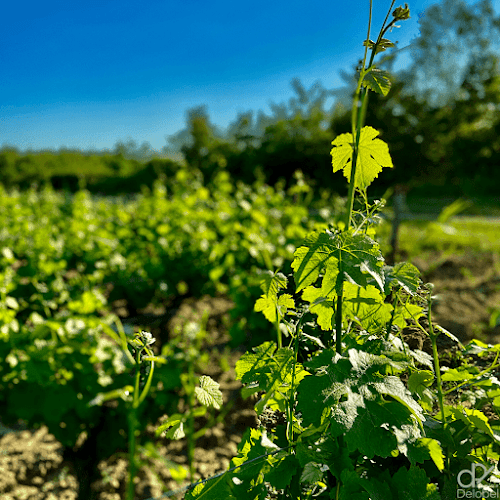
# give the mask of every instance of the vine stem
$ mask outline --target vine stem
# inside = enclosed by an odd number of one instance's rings
[[[347,209],[344,231],[349,231],[352,224],[352,216],[354,200],[354,196],[356,189],[356,171],[358,162],[361,131],[364,125],[368,102],[368,88],[362,86],[364,78],[372,65],[375,56],[377,52],[377,48],[385,32],[391,27],[393,23],[386,26],[389,15],[394,5],[395,0],[393,0],[387,14],[375,44],[371,49],[371,53],[367,71],[366,63],[370,38],[371,25],[372,19],[372,0],[370,0],[368,28],[364,54],[362,65],[353,101],[351,116],[351,120],[353,144],[352,145],[353,150],[351,168],[348,192]],[[336,342],[336,350],[337,354],[342,354],[342,326],[343,290],[344,274],[342,270],[339,277],[340,281],[340,285],[337,290],[337,296],[335,316]],[[335,498],[338,499],[341,487],[341,481],[338,481],[336,489]],[[339,446],[343,447],[343,437],[339,436]]]
[[[351,115],[351,119],[353,143],[353,151],[351,169],[348,192],[347,211],[345,221],[345,226],[344,230],[349,230],[352,223],[352,217],[355,189],[355,182],[360,136],[366,114],[368,89],[362,89],[362,84],[365,74],[365,67],[368,50],[368,42],[370,38],[372,15],[372,0],[370,1],[368,28],[362,67],[358,81],[353,103]],[[343,298],[343,284],[344,278],[342,270],[340,276],[341,284],[338,291],[335,315],[336,343],[336,352],[341,355],[342,349],[342,320]],[[370,60],[370,65],[373,60],[376,51],[374,47]]]
[[[195,384],[194,377],[194,363],[190,362],[188,367],[189,391],[187,395],[188,397],[188,405],[189,409],[188,424],[189,431],[188,436],[188,461],[190,478],[190,482],[193,482],[195,470],[194,465],[194,458],[195,444],[193,436],[194,436],[194,419],[193,410],[195,403],[195,395],[194,388]]]
[[[447,426],[447,422],[444,409],[444,395],[440,370],[439,357],[437,347],[437,336],[434,331],[431,312],[432,304],[432,291],[427,300],[428,308],[427,316],[429,327],[429,336],[431,341],[432,347],[433,358],[437,389],[439,406],[443,425],[443,431]],[[448,449],[446,446],[445,453],[447,468],[449,471],[449,456]],[[421,330],[425,333],[427,332],[416,319],[416,323]]]
[[[290,394],[290,398],[288,402],[287,415],[287,440],[289,444],[293,444],[293,424],[294,422],[293,417],[293,413],[295,401],[294,393],[295,389],[295,383],[296,367],[298,355],[298,340],[300,331],[298,328],[295,335],[294,348],[294,355],[292,367],[292,377]]]
[[[278,348],[282,348],[282,335],[280,327],[280,319],[278,306],[276,306],[276,316],[277,320],[275,324],[277,334]]]
[[[136,413],[139,405],[139,395],[140,371],[141,355],[139,350],[136,351],[136,372],[133,402],[128,414],[129,450],[129,475],[127,489],[127,500],[133,500],[135,495],[134,479],[136,472],[136,460],[135,456],[136,450],[136,437],[137,417]]]
[[[343,293],[343,282],[338,292],[337,301],[337,305],[335,313],[335,319],[336,327],[335,325],[336,333],[336,353],[340,355],[342,352],[342,315]]]
[[[351,117],[353,144],[352,143],[353,150],[351,170],[348,192],[347,210],[344,230],[348,231],[351,226],[355,189],[355,181],[360,135],[366,110],[367,94],[367,90],[365,87],[360,100],[360,94],[362,90],[362,84],[365,74],[365,68],[368,46],[368,41],[370,37],[372,13],[372,0],[370,0],[369,19],[367,36],[362,67],[353,102]],[[343,298],[343,288],[344,276],[342,270],[340,273],[340,286],[337,292],[337,296],[335,316],[336,344],[336,352],[341,355],[342,349],[342,320]],[[361,112],[358,111],[361,106]]]
[[[144,400],[150,388],[154,371],[154,361],[151,361],[150,371],[144,388],[141,395],[139,395],[140,385],[140,374],[141,356],[142,349],[136,351],[136,358],[137,370],[135,379],[134,396],[133,402],[128,414],[129,440],[129,476],[127,488],[127,500],[134,500],[135,494],[134,478],[136,474],[137,466],[135,455],[137,446],[137,435],[136,435],[138,420],[138,408]],[[144,349],[148,355],[154,355],[146,346]]]
[[[431,319],[431,315],[432,297],[429,297],[428,302],[428,313],[429,333],[432,345],[434,364],[435,373],[437,385],[438,396],[438,400],[443,421],[443,425],[446,426],[446,420],[444,410],[444,396],[440,371],[440,367],[437,346],[437,336],[434,331]]]
[[[297,323],[295,331],[294,348],[294,353],[292,373],[292,377],[290,394],[290,398],[287,405],[287,440],[290,446],[292,445],[294,436],[293,433],[293,414],[295,403],[295,386],[296,366],[298,358],[299,342],[299,336],[302,331],[302,323],[304,320],[304,314],[299,319]]]
[[[431,317],[432,296],[429,296],[428,303],[428,316],[429,330],[432,346],[437,387],[439,404],[442,420],[443,430],[446,430],[447,422],[444,410],[444,396],[441,377],[437,345],[437,336],[434,332]],[[450,461],[449,450],[446,446],[444,452],[446,461],[447,469],[449,472]]]
[[[358,158],[359,145],[361,130],[364,124],[368,102],[368,88],[362,86],[364,78],[371,67],[375,56],[377,52],[377,48],[386,32],[395,25],[396,20],[394,20],[386,26],[389,15],[396,1],[392,0],[391,4],[375,44],[372,48],[368,65],[366,66],[371,27],[372,15],[372,0],[370,1],[368,29],[363,60],[359,78],[353,100],[353,104],[351,114],[351,123],[353,142],[353,152],[347,204],[348,209],[345,220],[345,228],[347,229],[351,226],[355,187],[355,176]]]

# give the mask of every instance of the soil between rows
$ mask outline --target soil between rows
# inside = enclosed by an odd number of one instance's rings
[[[245,429],[258,425],[252,400],[243,400],[239,393],[242,384],[235,380],[234,367],[243,351],[235,349],[231,351],[226,347],[229,339],[225,325],[227,316],[232,304],[229,299],[205,297],[198,300],[186,299],[174,314],[146,315],[139,318],[128,318],[123,321],[142,326],[148,321],[155,336],[166,330],[173,332],[176,326],[188,321],[199,320],[205,309],[209,310],[208,330],[210,339],[205,348],[211,351],[211,361],[205,373],[220,383],[226,405],[230,401],[231,407],[224,419],[198,440],[195,452],[196,479],[205,478],[225,470],[236,453],[237,446]],[[461,255],[444,256],[437,254],[425,259],[413,258],[413,263],[422,271],[424,282],[433,282],[438,298],[433,309],[433,320],[457,336],[462,342],[475,338],[491,343],[500,341],[500,328],[488,326],[491,310],[500,307],[500,263],[498,255],[491,253],[468,252]],[[0,425],[0,492],[2,500],[75,500],[78,485],[70,463],[63,461],[61,446],[43,425],[39,430],[24,429],[21,424],[18,429],[8,429]],[[159,497],[167,491],[181,488],[190,482],[177,483],[173,480],[167,466],[160,459],[144,457],[149,464],[140,468],[137,479],[136,496],[138,500]],[[127,457],[117,454],[99,464],[102,479],[93,484],[100,500],[120,500],[124,498],[128,464]],[[160,440],[159,455],[182,465],[188,465],[185,440],[171,442]],[[424,350],[429,347],[423,336],[411,329],[407,332],[407,341]],[[223,371],[218,360],[225,353],[228,357],[230,369]],[[452,346],[444,341],[440,348],[444,351]],[[169,498],[183,499],[183,492]],[[150,428],[149,433],[152,439],[154,429]]]

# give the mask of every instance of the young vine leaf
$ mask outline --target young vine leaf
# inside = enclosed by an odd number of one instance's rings
[[[292,375],[294,360],[293,351],[284,347],[276,351],[276,344],[272,342],[266,342],[254,349],[254,353],[245,353],[236,364],[236,379],[250,387],[242,389],[243,398],[262,390],[266,393],[255,406],[257,414],[261,413],[266,405],[273,403],[279,410],[284,411],[287,394],[291,389]],[[303,379],[307,374],[300,363],[295,363],[295,383]]]
[[[444,455],[442,447],[436,439],[424,437],[421,437],[408,448],[408,457],[412,464],[421,463],[430,458],[435,464],[439,471],[443,471],[445,466],[444,463]]]
[[[410,10],[407,3],[405,3],[405,7],[398,7],[394,10],[392,14],[395,19],[398,20],[405,20],[410,18]]]
[[[156,430],[156,436],[163,434],[163,436],[169,439],[179,440],[185,437],[184,428],[183,429],[184,419],[181,414],[173,414],[160,426]]]
[[[219,383],[215,382],[211,377],[204,375],[200,377],[200,387],[195,387],[195,392],[196,396],[200,403],[208,407],[212,406],[216,409],[220,409],[223,403],[222,393],[219,388]]]
[[[367,188],[378,175],[381,171],[383,167],[393,167],[392,159],[389,153],[388,145],[380,139],[376,138],[380,132],[371,127],[366,126],[361,130],[359,143],[355,182],[355,187],[363,190]],[[333,171],[336,172],[342,169],[345,177],[350,181],[354,140],[351,133],[346,133],[338,136],[332,143],[333,147],[331,151]]]
[[[390,40],[385,38],[381,38],[377,43],[372,40],[365,40],[363,43],[364,46],[368,46],[368,48],[372,50],[376,47],[376,51],[375,53],[377,54],[384,51],[389,48],[394,48],[395,44],[391,41]]]
[[[419,400],[420,398],[420,403],[423,407],[432,408],[433,398],[432,393],[430,389],[435,379],[434,374],[429,370],[419,370],[414,372],[409,376],[408,383],[408,387],[411,392],[418,395]]]
[[[268,459],[261,460],[267,453],[266,449],[261,443],[262,434],[261,430],[251,428],[246,430],[238,447],[238,456],[233,458],[231,462],[231,467],[238,467],[232,474],[232,491],[237,499],[255,499],[260,498],[264,499],[267,493],[267,489],[263,483],[262,476],[267,475],[272,468],[272,466]],[[246,467],[245,463],[254,461],[250,466]],[[216,498],[226,498],[223,495]]]
[[[393,306],[384,302],[385,298],[378,289],[371,285],[369,285],[365,288],[354,285],[348,282],[344,283],[344,304],[346,316],[360,325],[362,329],[375,333],[381,331],[390,320]]]
[[[366,87],[377,93],[382,95],[385,97],[389,92],[391,87],[391,83],[389,73],[385,71],[373,68],[367,72],[364,77],[363,84]]]
[[[288,281],[284,274],[277,272],[273,273],[269,271],[265,273],[264,278],[261,284],[261,288],[264,293],[256,302],[254,308],[255,312],[262,312],[269,322],[274,323],[283,319],[287,311],[295,308],[294,300],[290,294],[284,294],[278,297],[278,293],[280,289],[286,288]]]
[[[386,281],[386,287],[385,294],[388,295],[392,287],[399,285],[408,293],[413,296],[415,296],[421,282],[419,270],[412,264],[407,262],[402,262],[397,264],[393,267],[389,266],[384,266],[384,269]]]

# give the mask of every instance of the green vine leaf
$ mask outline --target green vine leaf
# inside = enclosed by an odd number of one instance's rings
[[[364,46],[368,46],[368,48],[372,50],[375,48],[376,52],[375,53],[377,54],[384,51],[388,48],[392,48],[396,45],[388,39],[384,38],[381,38],[379,42],[377,43],[372,40],[365,40],[363,43]]]
[[[380,139],[376,138],[380,132],[371,127],[366,126],[361,129],[355,179],[355,187],[363,190],[367,188],[378,175],[381,171],[383,167],[393,167],[392,159],[389,153],[388,145]],[[345,177],[350,180],[354,142],[353,137],[351,133],[346,133],[338,136],[332,143],[333,147],[331,151],[333,172],[336,172],[342,169]]]
[[[323,271],[322,282],[323,292],[330,296],[335,291],[337,296],[345,279],[360,286],[367,286],[372,280],[382,291],[384,287],[384,275],[382,270],[383,260],[379,246],[374,240],[363,234],[355,234],[347,231],[342,233],[326,230],[322,232],[313,232],[306,237],[304,244],[295,251],[292,265],[297,292],[315,283]]]
[[[332,297],[329,295],[324,293],[323,288],[317,288],[313,286],[309,286],[303,290],[302,298],[306,301],[310,302],[310,312],[317,315],[317,322],[323,331],[328,331],[332,329],[332,321],[334,312],[334,308],[332,298],[337,297],[335,293]]]
[[[260,286],[265,296],[277,295],[280,289],[286,288],[288,281],[285,275],[279,272],[265,271],[264,276],[261,282]]]
[[[446,370],[441,376],[441,380],[444,382],[452,381],[455,382],[459,382],[472,379],[475,377],[475,374],[471,373],[465,367],[461,367],[460,371],[454,368]]]
[[[411,419],[409,414],[402,405],[395,401],[370,401],[365,400],[364,406],[359,408],[357,417],[350,430],[346,434],[346,443],[351,451],[356,450],[370,458],[377,456],[388,457],[392,455],[395,450],[406,452],[406,442],[415,440],[420,436],[418,428]],[[370,439],[365,439],[368,434]]]
[[[318,482],[323,480],[326,470],[328,470],[328,466],[314,462],[308,462],[304,467],[300,479],[300,483],[314,484]]]
[[[431,457],[432,460],[440,471],[443,471],[445,467],[444,460],[444,453],[439,442],[435,439],[431,438],[423,437],[417,440],[409,446],[408,453],[408,458],[412,464],[419,463],[423,463]]]
[[[427,370],[420,370],[412,373],[408,380],[408,387],[411,392],[418,395],[420,399],[428,405],[432,405],[432,394],[429,388],[434,382],[434,375],[431,371]]]
[[[272,405],[281,411],[286,409],[285,403],[291,387],[294,359],[293,349],[281,348],[276,351],[276,344],[272,342],[267,342],[253,349],[255,353],[245,353],[236,364],[236,379],[249,386],[241,391],[244,398],[262,390],[265,393],[255,407],[257,414],[261,413],[266,405]],[[297,384],[308,374],[299,363],[295,363],[295,383]]]
[[[421,427],[424,417],[422,409],[411,396],[399,377],[384,374],[402,370],[404,363],[394,361],[383,355],[376,355],[351,349],[343,356],[335,354],[333,350],[325,350],[306,364],[307,368],[313,370],[314,374],[304,378],[299,385],[297,409],[302,415],[303,425],[321,426],[326,419],[330,421],[332,437],[344,435],[345,442],[351,451],[356,449],[368,457],[378,456],[389,456],[396,450],[406,455],[407,445],[421,436]],[[366,440],[366,435],[370,435],[370,440]]]
[[[168,420],[161,424],[155,431],[157,436],[162,435],[167,438],[177,440],[184,438],[185,436],[183,425],[185,419],[183,415],[178,414],[174,414],[168,418]]]
[[[255,494],[259,491],[259,486],[265,486],[259,481],[259,485],[255,485],[254,479],[267,473],[271,470],[271,466],[268,460],[260,460],[267,452],[266,448],[262,446],[261,441],[262,434],[261,430],[251,428],[247,428],[238,447],[238,455],[231,460],[231,467],[239,467],[231,474],[238,480],[235,482],[236,486],[233,490],[237,498],[265,498]],[[252,466],[246,466],[246,463],[254,462]],[[252,496],[245,494],[249,491],[252,491]]]
[[[424,314],[423,308],[415,304],[402,304],[397,306],[396,311],[394,315],[393,324],[397,326],[401,329],[405,328],[408,325],[407,320],[413,319],[415,321],[419,318]]]
[[[248,352],[241,357],[236,364],[235,370],[236,372],[236,380],[242,380],[243,383],[250,383],[254,381],[255,377],[255,371],[260,367],[266,365],[268,361],[272,359],[273,355],[277,348],[276,343],[269,341],[253,348],[254,353]],[[257,381],[265,382],[265,377],[258,377]]]
[[[402,466],[394,475],[392,478],[392,484],[394,488],[398,493],[398,498],[404,498],[409,500],[436,499],[440,498],[435,485],[429,484],[429,480],[424,469],[411,465],[409,470]]]
[[[488,419],[482,411],[476,409],[462,408],[449,408],[449,412],[456,420],[461,420],[472,429],[479,430],[493,438],[497,443],[500,442],[500,437],[493,430],[489,423]]]
[[[402,287],[406,292],[413,296],[416,295],[421,282],[420,277],[420,272],[413,264],[406,262],[401,262],[392,267],[393,266],[384,266],[384,270],[386,278],[386,283],[385,294],[388,295],[391,289],[398,285]]]
[[[267,271],[260,286],[264,293],[256,302],[254,308],[255,312],[262,312],[268,321],[274,324],[282,320],[288,311],[295,308],[295,304],[292,296],[288,294],[284,294],[278,297],[279,291],[287,286],[288,281],[285,275],[278,272],[272,273],[271,271]]]
[[[389,92],[391,87],[391,83],[389,73],[385,71],[375,68],[373,68],[365,74],[363,81],[363,86],[364,86],[379,94],[383,95],[385,97]]]
[[[388,376],[381,382],[375,382],[371,385],[376,389],[378,393],[386,395],[396,400],[406,407],[420,422],[424,421],[425,419],[422,409],[412,397],[408,390],[407,390],[399,377],[392,376]]]
[[[392,305],[383,302],[385,298],[378,289],[371,285],[369,285],[365,288],[354,285],[348,282],[344,283],[344,301],[345,313],[347,317],[357,322],[364,330],[375,333],[383,329],[391,317]]]
[[[265,479],[278,490],[284,489],[291,483],[293,475],[296,473],[299,468],[299,464],[297,458],[293,455],[287,455],[276,463],[274,463],[271,469],[266,475]]]
[[[223,398],[222,393],[219,388],[219,383],[215,382],[211,377],[203,375],[199,378],[200,387],[195,387],[195,393],[197,398],[200,403],[208,407],[212,406],[217,409],[220,409],[223,403]]]
[[[294,309],[295,307],[294,301],[291,295],[287,294],[284,294],[279,297],[274,296],[268,297],[263,296],[258,299],[257,300],[254,307],[254,311],[263,313],[266,318],[269,322],[274,323],[281,320],[289,309]]]
[[[231,491],[229,484],[224,480],[224,476],[223,476],[217,480],[202,484],[197,485],[185,495],[184,500],[218,500],[222,498],[229,500],[236,500]]]

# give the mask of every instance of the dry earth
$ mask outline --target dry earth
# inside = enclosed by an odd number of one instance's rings
[[[207,327],[210,333],[210,344],[204,348],[211,350],[211,362],[206,372],[220,383],[225,402],[231,402],[232,406],[223,420],[199,439],[195,453],[196,478],[204,478],[226,469],[244,430],[257,424],[251,401],[243,401],[239,395],[240,384],[234,380],[234,365],[242,352],[223,350],[228,340],[224,319],[232,303],[226,299],[206,297],[198,301],[186,300],[172,317],[167,314],[145,316],[128,320],[142,326],[146,321],[150,323],[152,333],[157,337],[165,328],[173,332],[176,324],[199,318],[206,308],[210,313]],[[500,329],[488,327],[489,309],[500,307],[500,265],[498,255],[490,254],[468,253],[444,257],[438,255],[412,261],[422,270],[424,280],[435,283],[435,292],[440,296],[433,309],[434,321],[456,335],[463,341],[474,337],[493,343],[500,340]],[[3,500],[71,500],[76,498],[77,483],[70,464],[63,462],[60,445],[43,426],[35,431],[23,428],[21,424],[17,429],[0,428],[0,495]],[[148,466],[142,466],[137,479],[137,500],[143,500],[152,497],[158,498],[167,491],[174,490],[186,485],[188,480],[180,484],[173,481],[168,468],[162,461],[161,456],[185,465],[187,461],[185,441],[171,442],[163,441],[159,447],[160,459],[143,456]],[[99,464],[102,478],[93,485],[100,500],[120,500],[125,497],[127,458],[118,454]],[[228,357],[230,369],[222,371],[219,361],[224,352]],[[183,492],[169,498],[183,498]],[[423,340],[414,338],[415,343]]]

